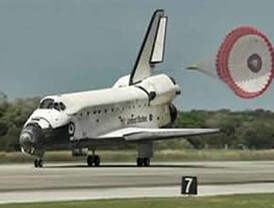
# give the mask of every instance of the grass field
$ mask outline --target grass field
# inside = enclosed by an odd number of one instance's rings
[[[188,197],[166,198],[152,198],[130,199],[99,200],[85,201],[78,201],[42,203],[15,204],[10,204],[0,205],[0,208],[61,208],[88,208],[92,207],[101,208],[142,208],[144,207],[153,208],[215,208],[274,208],[274,198],[273,194],[253,194],[249,195],[237,195],[225,196],[203,197]]]
[[[210,161],[235,161],[239,160],[243,161],[248,160],[274,160],[274,150],[210,150],[198,150],[185,149],[181,150],[165,150],[155,151],[153,159],[155,161],[199,161],[203,160]],[[104,150],[95,152],[100,155],[102,162],[127,162],[131,161],[134,162],[137,156],[137,152],[133,150],[126,151],[122,150],[120,151],[115,151]],[[0,163],[17,163],[28,162],[33,161],[33,158],[22,154],[21,152],[12,152],[8,153],[4,152],[0,152]],[[65,151],[60,152],[47,152],[45,156],[45,161],[85,161],[85,158],[81,157],[72,157],[71,152]]]

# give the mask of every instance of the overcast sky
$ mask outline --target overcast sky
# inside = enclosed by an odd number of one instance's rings
[[[168,27],[165,63],[158,66],[158,70],[167,73],[175,78],[181,87],[182,95],[174,101],[181,110],[198,109],[215,109],[228,108],[234,110],[261,108],[274,110],[274,85],[271,85],[264,95],[258,98],[250,100],[244,100],[235,96],[231,90],[219,80],[200,73],[183,71],[182,68],[189,64],[197,62],[202,59],[210,63],[214,62],[216,51],[225,35],[231,30],[240,25],[252,25],[262,30],[273,40],[274,36],[274,1],[260,0],[232,0],[228,1],[214,0],[191,0],[187,1],[181,0],[158,1],[150,0],[57,0],[0,0],[0,90],[7,94],[11,99],[46,95],[59,93],[94,89],[111,86],[120,76],[130,73],[153,11],[159,8],[165,9],[169,18]]]

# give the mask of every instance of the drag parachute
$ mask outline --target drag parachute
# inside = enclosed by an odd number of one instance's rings
[[[218,51],[216,59],[216,68],[219,78],[225,82],[235,93],[237,95],[243,98],[252,98],[261,95],[268,87],[272,82],[274,71],[274,55],[272,45],[266,35],[253,27],[247,26],[242,26],[235,29],[226,36]]]

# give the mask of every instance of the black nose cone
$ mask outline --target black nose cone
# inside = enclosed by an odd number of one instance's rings
[[[19,142],[22,147],[31,146],[33,145],[31,144],[34,144],[36,139],[31,131],[23,131],[20,136]]]
[[[43,138],[44,137],[43,132],[41,128],[38,124],[34,123],[29,123],[22,131],[19,140],[20,145],[25,149],[27,149],[31,148],[36,147]]]

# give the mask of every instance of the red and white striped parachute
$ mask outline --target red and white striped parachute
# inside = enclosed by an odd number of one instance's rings
[[[242,26],[235,29],[227,35],[219,49],[216,59],[216,67],[219,78],[225,82],[235,93],[237,95],[243,98],[252,98],[261,95],[268,87],[272,81],[274,73],[274,52],[271,43],[265,34],[253,27],[247,26]]]

